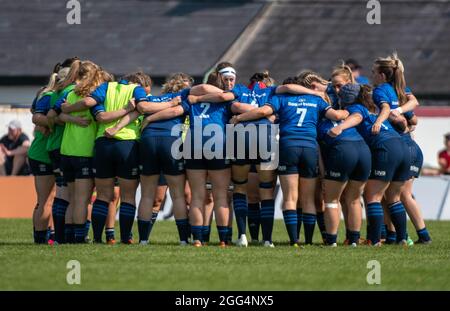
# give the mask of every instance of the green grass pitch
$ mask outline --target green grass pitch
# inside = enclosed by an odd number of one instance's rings
[[[315,238],[316,245],[299,248],[290,247],[286,242],[288,238],[283,222],[277,219],[274,229],[274,249],[255,246],[240,248],[233,246],[224,249],[218,248],[216,229],[212,230],[211,245],[200,248],[178,246],[176,227],[174,221],[158,221],[153,228],[150,245],[81,245],[37,246],[32,243],[31,220],[0,219],[0,290],[281,290],[450,290],[450,222],[428,222],[427,226],[433,238],[432,245],[415,245],[409,248],[387,245],[380,248],[361,246],[354,248],[340,245],[336,248],[328,248],[320,245],[320,234],[316,227]],[[66,276],[69,271],[66,267],[67,261],[77,259],[81,266],[81,285],[67,285]],[[381,285],[369,285],[366,280],[368,272],[367,263],[371,260],[378,260],[381,266]],[[416,233],[409,223],[409,234],[416,240]],[[343,235],[342,230],[339,235],[341,243]],[[135,222],[134,229],[137,237],[137,226]]]

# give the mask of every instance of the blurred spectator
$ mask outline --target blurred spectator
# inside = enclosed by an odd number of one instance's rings
[[[439,151],[438,159],[440,167],[440,170],[441,174],[450,175],[450,133],[448,133],[443,137],[445,137],[444,141],[445,147],[445,149],[440,152]]]
[[[26,134],[22,133],[22,126],[18,120],[12,120],[8,126],[8,134],[4,136],[0,139],[0,175],[29,175],[29,170],[27,160],[27,153],[30,146],[30,141]]]
[[[349,59],[345,61],[345,65],[349,66],[352,71],[353,76],[357,83],[362,84],[370,84],[369,79],[366,77],[361,75],[362,66],[354,59]]]

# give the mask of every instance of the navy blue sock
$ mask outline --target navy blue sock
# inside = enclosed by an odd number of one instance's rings
[[[346,240],[350,240],[350,230],[346,228]]]
[[[269,200],[262,200],[261,203],[260,220],[262,232],[262,235],[263,241],[267,241],[272,242],[272,236],[274,221],[274,206],[275,204],[273,199]]]
[[[177,219],[175,220],[179,236],[179,240],[182,241],[188,242],[188,219]]]
[[[291,245],[298,242],[297,229],[297,215],[296,210],[287,210],[283,211],[283,216],[286,228],[289,236],[290,241]]]
[[[331,245],[337,242],[337,234],[330,234],[326,233],[326,243],[327,245]]]
[[[366,226],[366,240],[369,241],[369,232],[371,232],[370,224],[369,223],[368,219],[365,221],[367,221]]]
[[[149,239],[150,232],[151,228],[151,220],[147,221],[138,219],[138,226],[139,238],[139,242],[144,241],[148,241]]]
[[[192,234],[192,232],[190,223],[188,223],[187,230],[188,241],[189,239],[190,241]]]
[[[55,233],[55,241],[61,244],[65,242],[65,216],[66,210],[69,205],[69,202],[65,200],[59,198],[55,198],[53,202],[52,209],[52,213],[54,225]]]
[[[387,225],[385,224],[383,224],[381,228],[381,239],[386,239],[387,237]]]
[[[220,242],[224,242],[228,241],[229,227],[225,226],[217,226],[218,233]]]
[[[85,224],[85,235],[87,239],[89,237],[89,233],[91,222],[90,220],[87,220]]]
[[[74,238],[74,243],[78,243],[77,244],[81,243],[85,243],[86,233],[86,224],[73,224]]]
[[[47,241],[47,230],[42,230],[44,231],[34,231],[34,242],[37,244],[45,244]]]
[[[382,226],[383,226],[384,218],[383,209],[380,202],[372,202],[367,205],[367,210],[368,232],[368,238],[373,245],[380,242]]]
[[[134,221],[136,211],[136,207],[134,205],[124,202],[120,203],[119,219],[121,242],[126,243],[131,239],[132,235],[132,228]]]
[[[202,226],[202,242],[204,242],[208,243],[210,240],[211,226],[209,225],[207,226]]]
[[[152,230],[154,225],[156,222],[158,215],[159,212],[153,212],[152,215],[150,229],[149,234],[150,234]]]
[[[55,238],[55,230],[50,228],[50,226],[47,230],[47,240],[53,240],[54,242]]]
[[[317,224],[321,233],[322,239],[325,240],[326,240],[327,236],[325,225],[324,214],[323,212],[317,212],[316,216],[317,222]]]
[[[236,222],[238,230],[238,236],[239,238],[242,234],[246,234],[246,220],[248,212],[247,199],[246,195],[245,194],[237,193],[233,193],[233,207],[236,219]]]
[[[102,238],[103,229],[105,225],[108,213],[108,209],[109,203],[104,201],[102,201],[97,199],[93,204],[91,216],[91,220],[92,224],[94,240],[96,242],[101,242]]]
[[[424,241],[426,242],[431,240],[431,238],[428,231],[426,227],[422,228],[424,229],[417,230],[417,235],[418,233],[419,240]]]
[[[316,220],[316,215],[314,214],[307,213],[303,213],[303,222],[305,237],[305,244],[312,244]]]
[[[395,231],[393,231],[387,230],[386,240],[385,243],[388,244],[393,244],[395,243],[397,239],[397,235]]]
[[[228,229],[226,230],[228,230],[225,241],[227,244],[231,244],[232,240],[233,231],[233,227],[231,226],[232,227],[227,227]]]
[[[389,205],[389,211],[391,219],[396,231],[397,235],[397,242],[400,242],[407,239],[407,232],[406,234],[407,226],[407,218],[405,209],[402,202],[400,201]]]
[[[65,236],[65,243],[69,243],[70,244],[75,243],[75,233],[74,229],[73,224],[65,224],[64,230]]]
[[[153,224],[156,222],[159,212],[152,212],[152,216],[151,220]]]
[[[350,231],[349,229],[348,234],[348,238],[350,246],[352,243],[359,244],[360,234],[360,232],[358,231]]]
[[[195,240],[202,241],[203,239],[202,234],[203,226],[192,226],[191,224],[191,230],[193,237],[194,242]]]
[[[105,228],[106,241],[115,240],[115,228]]]
[[[296,213],[297,211],[297,234],[298,240],[300,240],[301,230],[301,228],[303,220],[303,213],[301,208],[297,208]]]
[[[247,221],[248,219],[248,225],[251,239],[256,241],[259,240],[260,215],[260,204],[258,203],[248,203],[248,216]]]

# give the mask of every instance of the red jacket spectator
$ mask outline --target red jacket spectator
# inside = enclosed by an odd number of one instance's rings
[[[440,152],[439,151],[438,159],[440,167],[440,169],[442,174],[450,175],[450,133],[449,133],[445,135],[445,143],[446,149],[445,149]]]

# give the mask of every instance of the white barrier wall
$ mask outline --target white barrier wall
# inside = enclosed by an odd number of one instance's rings
[[[438,159],[437,155],[444,147],[444,134],[449,133],[450,131],[450,117],[419,117],[419,122],[417,128],[413,133],[414,138],[421,148],[424,155],[424,166],[438,167]]]
[[[440,219],[450,219],[450,200],[449,181],[440,177],[428,177],[422,176],[415,182],[414,189],[415,196],[421,206],[426,219]],[[415,139],[421,147],[424,154],[424,164],[428,166],[438,167],[437,158],[437,154],[443,147],[443,134],[450,132],[450,117],[445,118],[435,117],[420,117],[418,126],[414,134]],[[0,108],[0,137],[6,134],[9,121],[13,119],[18,119],[22,124],[24,132],[32,139],[33,126],[31,119],[31,115],[28,109],[16,109]],[[280,210],[281,202],[281,191],[276,199],[276,218],[282,218],[282,214]],[[171,205],[170,198],[166,203],[167,207]],[[140,197],[140,191],[137,196]]]

